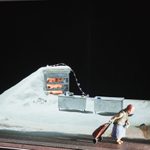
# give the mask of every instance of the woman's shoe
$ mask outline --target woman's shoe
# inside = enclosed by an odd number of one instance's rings
[[[117,140],[116,143],[118,144],[122,144],[124,142],[120,140]]]
[[[122,139],[121,141],[120,139],[121,145],[123,143]]]

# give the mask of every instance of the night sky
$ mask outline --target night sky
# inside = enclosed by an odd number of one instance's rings
[[[91,1],[68,1],[57,1],[53,2],[47,1],[10,1],[4,2],[0,1],[0,61],[1,65],[0,94],[26,77],[41,67],[48,65],[52,65],[60,63],[64,63],[70,66],[75,72],[83,91],[91,96],[105,96],[122,97],[134,99],[145,99],[150,100],[150,90],[149,92],[150,80],[149,56],[150,44],[150,25],[149,21],[150,15],[148,6],[145,2],[120,3],[112,1],[103,2]],[[76,94],[81,94],[76,85],[72,72],[70,75],[71,85],[70,90]]]

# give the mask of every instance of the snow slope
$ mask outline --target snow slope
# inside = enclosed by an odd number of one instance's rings
[[[47,95],[44,90],[44,76],[43,72],[47,69],[51,69],[54,67],[48,66],[45,67],[42,67],[9,89],[3,92],[0,96],[0,129],[5,129],[23,131],[41,131],[56,132],[78,134],[86,134],[91,135],[94,130],[101,124],[105,123],[109,120],[111,116],[104,116],[91,112],[87,112],[59,111],[58,106],[58,95]],[[150,118],[149,120],[150,112],[149,110],[150,106],[150,101],[128,100],[124,100],[124,107],[131,103],[135,105],[136,109],[135,115],[130,118],[132,126],[128,128],[127,133],[127,137],[134,138],[149,138],[149,134],[147,137],[144,136],[142,127],[141,129],[139,124],[145,123],[148,127],[150,124]],[[87,99],[88,103],[87,110],[92,110],[93,106],[91,101]],[[105,134],[110,136],[111,126]],[[62,67],[63,70],[67,66],[56,66],[58,67]],[[145,111],[144,116],[143,114],[143,110]],[[140,107],[140,109],[137,108]]]

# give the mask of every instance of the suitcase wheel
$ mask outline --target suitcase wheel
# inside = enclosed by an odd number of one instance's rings
[[[93,139],[93,143],[96,144],[98,141],[98,139]]]
[[[96,139],[93,139],[93,143],[96,144],[99,142],[101,142],[103,139],[103,137],[100,137]]]
[[[100,143],[103,139],[103,137],[99,137],[98,140]]]

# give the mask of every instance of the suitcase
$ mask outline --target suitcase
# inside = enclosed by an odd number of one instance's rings
[[[95,130],[94,131],[92,134],[93,138],[94,136],[93,142],[95,145],[98,141],[102,141],[103,139],[103,137],[102,136],[111,124],[111,122],[107,122],[109,123],[105,123],[101,125]]]

